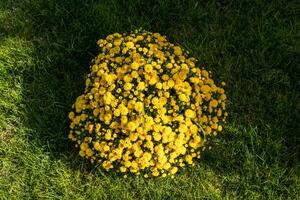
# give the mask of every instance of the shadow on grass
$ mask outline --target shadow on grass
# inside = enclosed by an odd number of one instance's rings
[[[231,122],[242,124],[246,127],[253,126],[259,130],[255,134],[255,138],[261,142],[251,147],[261,149],[263,153],[269,154],[264,162],[271,164],[274,160],[283,162],[282,166],[295,167],[298,162],[299,138],[295,133],[299,119],[299,114],[295,108],[299,96],[297,92],[299,85],[296,78],[299,73],[296,69],[296,51],[293,45],[288,43],[294,41],[293,35],[270,35],[271,26],[279,27],[279,31],[284,29],[272,19],[260,17],[260,10],[256,11],[251,9],[247,12],[254,15],[252,24],[250,18],[243,14],[247,7],[240,4],[234,5],[230,3],[226,5],[216,2],[199,4],[196,0],[183,4],[179,1],[158,1],[154,5],[148,1],[92,1],[88,2],[72,0],[67,3],[60,1],[7,1],[6,7],[10,9],[11,21],[7,21],[7,27],[15,27],[6,29],[7,35],[12,33],[33,43],[35,47],[35,63],[33,67],[22,74],[24,95],[23,101],[26,106],[26,117],[23,121],[31,131],[28,137],[49,152],[52,159],[61,159],[75,168],[82,165],[73,146],[67,139],[68,120],[67,115],[77,96],[83,92],[85,75],[88,71],[89,62],[97,55],[96,40],[111,33],[128,31],[141,26],[146,29],[168,35],[172,41],[180,41],[198,57],[201,65],[205,65],[224,81],[228,82],[228,91],[231,103],[230,108],[232,113]],[[237,138],[224,136],[223,144],[230,148],[229,152],[217,150],[215,154],[209,155],[204,160],[208,165],[224,174],[230,174],[232,170],[240,172],[238,168],[242,168],[241,157],[246,161],[242,155],[252,142],[247,135],[244,143],[237,145],[233,144]],[[232,160],[227,161],[228,166],[222,170],[222,160],[226,160],[229,156]],[[272,23],[267,26],[254,24],[261,20]],[[231,155],[241,147],[244,148],[244,152],[236,153],[236,157]],[[266,28],[263,33],[250,32],[260,28]],[[268,139],[269,145],[263,146],[264,137]],[[233,135],[241,130],[228,130]],[[276,8],[272,8],[271,12],[275,15]],[[86,167],[93,168],[88,163]],[[217,162],[214,158],[222,159]],[[289,63],[283,62],[290,59]],[[222,156],[216,156],[220,152]],[[271,129],[266,128],[271,125]]]
[[[52,159],[59,159],[70,164],[71,167],[78,168],[84,166],[92,169],[92,166],[81,161],[75,152],[72,143],[67,139],[68,121],[67,115],[77,96],[78,96],[84,91],[85,76],[88,71],[88,67],[90,62],[95,56],[97,52],[96,43],[97,39],[110,33],[122,30],[119,24],[121,18],[116,7],[108,1],[100,3],[92,2],[88,4],[78,1],[69,1],[68,3],[49,1],[7,1],[6,6],[9,10],[4,31],[10,36],[21,37],[34,45],[35,51],[33,54],[34,58],[34,63],[33,67],[22,72],[23,86],[23,101],[25,105],[25,115],[24,124],[29,130],[28,137],[34,144],[43,148],[49,154]]]

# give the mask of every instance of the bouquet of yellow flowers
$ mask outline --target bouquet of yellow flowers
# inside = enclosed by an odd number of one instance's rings
[[[226,97],[224,89],[216,85],[210,74],[207,70],[196,67],[196,59],[189,56],[189,52],[180,47],[167,41],[166,37],[159,34],[148,32],[140,29],[129,33],[120,34],[116,33],[109,35],[104,39],[99,40],[100,53],[94,60],[86,80],[85,92],[77,98],[72,107],[73,111],[69,112],[70,124],[69,138],[74,141],[79,149],[79,155],[88,159],[93,163],[98,163],[107,171],[113,169],[124,174],[129,173],[159,176],[173,175],[181,168],[187,165],[193,165],[200,157],[200,152],[205,148],[207,137],[217,136],[222,130],[222,125],[225,121],[227,114],[225,110]],[[222,82],[222,87],[226,84]]]

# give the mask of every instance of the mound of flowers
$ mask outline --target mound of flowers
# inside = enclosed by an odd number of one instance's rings
[[[116,33],[109,35],[104,39],[99,40],[100,53],[93,61],[85,85],[85,92],[77,98],[69,114],[70,124],[69,138],[74,141],[79,150],[79,155],[96,164],[100,164],[106,171],[115,170],[121,173],[145,174],[143,176],[163,176],[172,175],[185,166],[192,166],[200,158],[200,154],[205,147],[207,138],[217,136],[222,130],[222,125],[225,121],[227,114],[225,110],[226,98],[223,81],[218,87],[208,71],[197,67],[195,58],[189,56],[189,52],[180,47],[167,41],[166,37],[159,34],[148,32],[140,29],[129,33],[120,34]]]

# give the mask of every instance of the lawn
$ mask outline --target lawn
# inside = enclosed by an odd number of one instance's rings
[[[247,199],[300,199],[300,134],[300,81],[299,19],[296,1],[243,1],[221,0],[217,1],[173,0],[149,1],[143,0],[119,0],[90,1],[72,0],[67,1],[43,0],[1,0],[0,5],[0,199]],[[67,137],[68,121],[67,116],[76,97],[83,92],[85,77],[89,69],[90,62],[97,54],[96,41],[111,33],[129,31],[139,27],[168,36],[170,41],[183,46],[199,59],[198,65],[212,71],[215,80],[227,82],[226,90],[229,100],[228,106],[229,118],[222,135],[214,141],[212,150],[206,153],[195,167],[183,170],[173,178],[149,178],[130,176],[125,179],[113,173],[108,173],[82,159]]]

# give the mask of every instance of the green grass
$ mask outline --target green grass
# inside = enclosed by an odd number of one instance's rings
[[[85,1],[77,0],[63,1],[47,0],[1,0],[0,5],[0,199],[196,199],[299,199],[300,183],[299,179],[300,171],[299,163],[300,151],[300,92],[299,17],[297,17],[296,1],[230,1],[160,0],[162,1],[130,0]],[[97,53],[96,40],[111,33],[129,31],[137,27],[167,35],[170,41],[180,44],[191,51],[193,55],[199,59],[199,65],[211,70],[216,81],[226,81],[229,100],[228,107],[230,118],[222,136],[215,141],[212,150],[204,155],[202,160],[196,167],[182,171],[174,179],[168,178],[145,179],[141,177],[130,177],[126,180],[113,173],[105,173],[98,166],[94,166],[81,159],[67,138],[67,114],[76,98],[84,90],[84,79],[91,61]]]

